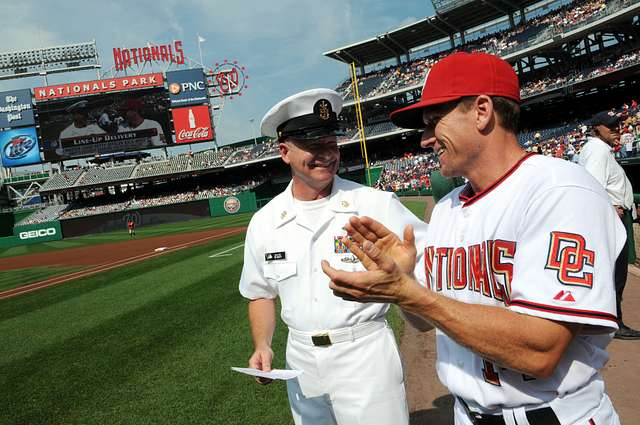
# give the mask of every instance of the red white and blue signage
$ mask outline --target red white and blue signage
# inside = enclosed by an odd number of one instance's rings
[[[35,127],[28,127],[18,128],[4,131],[0,131],[0,155],[3,167],[16,167],[40,163],[41,161],[38,140]]]

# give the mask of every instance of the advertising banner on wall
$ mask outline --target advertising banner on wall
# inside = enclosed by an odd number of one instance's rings
[[[38,87],[34,89],[34,94],[36,101],[40,101],[70,97],[76,97],[111,92],[131,90],[153,87],[159,87],[164,85],[164,79],[162,73],[154,73],[152,74],[147,74],[107,79],[63,84],[50,86]]]
[[[111,93],[81,98],[73,98],[36,104],[40,125],[40,140],[45,160],[52,161],[91,156],[164,147],[171,141],[171,129],[165,88],[156,88],[120,93]]]
[[[0,131],[0,155],[3,167],[15,167],[36,164],[41,162],[38,140],[35,127],[26,127]]]
[[[176,140],[176,144],[209,141],[214,140],[214,134],[208,105],[172,109],[172,113],[174,124]]]
[[[199,69],[193,69],[167,72],[166,77],[170,98],[170,103],[171,107],[176,107],[208,103],[207,90],[203,71],[200,67]]]
[[[35,125],[32,103],[32,95],[29,89],[8,91],[0,93],[0,128],[8,128]]]

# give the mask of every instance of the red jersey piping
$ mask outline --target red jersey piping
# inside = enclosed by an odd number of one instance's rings
[[[489,193],[498,186],[517,170],[522,163],[530,157],[537,154],[534,152],[530,152],[525,155],[519,160],[508,170],[499,178],[486,189],[484,191],[474,194],[470,184],[468,183],[460,193],[459,196],[460,201],[463,202],[463,208],[471,205]]]

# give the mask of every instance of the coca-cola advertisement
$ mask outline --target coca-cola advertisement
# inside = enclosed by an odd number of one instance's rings
[[[210,141],[214,140],[214,133],[208,106],[204,105],[196,106],[172,109],[176,141],[177,144]]]

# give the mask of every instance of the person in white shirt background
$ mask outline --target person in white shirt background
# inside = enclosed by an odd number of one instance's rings
[[[625,226],[627,233],[627,240],[625,246],[616,260],[615,275],[616,303],[619,329],[616,331],[615,338],[620,339],[640,339],[640,332],[630,328],[624,324],[621,307],[623,292],[626,285],[628,263],[635,263],[635,249],[632,222],[636,214],[632,186],[623,169],[614,158],[613,147],[620,143],[620,135],[619,128],[620,118],[615,114],[609,111],[603,111],[594,115],[590,121],[591,133],[581,151],[578,163],[584,167],[605,189],[618,216]]]

